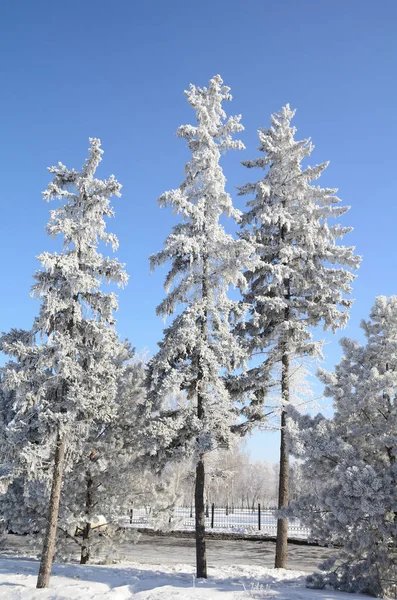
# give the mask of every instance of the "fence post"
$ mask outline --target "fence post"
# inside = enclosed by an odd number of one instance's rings
[[[258,505],[258,530],[261,530],[261,506],[259,502]]]
[[[206,505],[205,515],[208,519],[209,515],[209,509],[208,502]]]
[[[133,508],[131,508],[129,512],[130,514],[129,516],[130,524],[134,523],[133,522]]]
[[[225,515],[228,516],[229,512],[229,507],[227,502],[226,504]]]
[[[212,503],[211,508],[211,527],[213,530],[214,526],[214,515],[215,507],[214,503]]]

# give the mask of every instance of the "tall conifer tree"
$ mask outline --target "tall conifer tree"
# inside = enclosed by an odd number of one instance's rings
[[[312,329],[320,324],[326,329],[336,330],[346,324],[352,300],[345,297],[350,294],[354,276],[350,270],[358,267],[360,259],[353,254],[354,248],[336,244],[337,239],[343,237],[351,228],[328,224],[328,219],[342,216],[348,209],[339,205],[340,200],[334,195],[336,190],[310,185],[312,181],[318,179],[328,163],[306,168],[301,164],[311,154],[313,147],[309,139],[297,142],[294,138],[296,130],[291,124],[294,113],[287,104],[279,113],[271,116],[272,128],[259,130],[260,152],[264,153],[263,157],[243,162],[246,167],[263,169],[266,173],[258,182],[245,184],[240,190],[241,195],[254,194],[243,217],[241,238],[255,246],[260,265],[246,273],[248,289],[244,294],[244,300],[251,305],[250,318],[241,331],[246,336],[251,355],[268,353],[266,360],[249,372],[245,382],[246,387],[256,389],[259,396],[264,393],[270,373],[276,363],[281,363],[281,423],[279,509],[286,508],[289,498],[289,461],[286,436],[286,410],[290,397],[290,365],[292,359],[306,355],[315,356],[321,353],[321,343],[312,340]],[[275,567],[286,567],[288,522],[281,517],[278,521]]]
[[[197,577],[207,577],[205,546],[204,497],[205,453],[217,447],[228,445],[231,434],[231,425],[236,422],[238,411],[231,398],[223,375],[241,365],[246,356],[230,329],[230,320],[233,314],[238,317],[241,313],[241,306],[227,296],[229,286],[245,286],[242,268],[249,265],[252,248],[248,242],[235,239],[226,233],[219,219],[224,214],[239,221],[241,215],[233,206],[231,198],[225,190],[225,178],[219,163],[221,153],[229,149],[243,149],[242,142],[233,140],[231,135],[242,130],[240,116],[227,118],[222,106],[223,102],[231,99],[229,88],[224,86],[220,76],[214,76],[207,89],[191,85],[186,93],[189,103],[196,112],[197,126],[185,125],[178,129],[177,135],[186,139],[192,156],[185,168],[186,178],[178,189],[163,194],[159,200],[160,206],[170,206],[183,217],[165,241],[164,249],[151,257],[151,268],[170,262],[171,266],[165,282],[166,297],[157,309],[157,314],[165,317],[177,313],[173,322],[165,331],[158,351],[149,364],[150,378],[149,398],[154,417],[152,434],[158,456],[194,451],[196,460],[195,492]],[[188,401],[186,405],[167,411],[162,406],[163,399],[182,390],[186,393]]]
[[[52,564],[66,449],[77,449],[84,441],[93,422],[104,423],[112,418],[116,408],[114,402],[119,374],[116,358],[121,348],[114,326],[114,312],[118,308],[115,294],[101,291],[102,282],[124,285],[128,277],[118,260],[105,257],[98,251],[99,242],[110,243],[114,251],[119,246],[116,236],[105,231],[105,217],[114,216],[109,197],[120,194],[120,185],[113,176],[104,181],[94,178],[102,153],[99,139],[90,139],[89,157],[81,171],[69,170],[61,163],[49,169],[53,178],[44,194],[45,201],[59,199],[63,204],[52,211],[46,231],[52,236],[63,235],[63,252],[45,253],[38,256],[43,268],[36,273],[32,294],[41,300],[40,312],[32,328],[34,343],[30,344],[19,335],[3,336],[2,350],[17,360],[8,363],[4,371],[4,380],[9,389],[17,389],[13,429],[15,444],[21,443],[25,435],[23,457],[31,468],[43,468],[52,448],[53,453],[52,468],[48,470],[51,487],[46,531],[37,587],[48,587]],[[29,392],[19,395],[18,388],[27,386]],[[32,442],[32,429],[36,434]]]

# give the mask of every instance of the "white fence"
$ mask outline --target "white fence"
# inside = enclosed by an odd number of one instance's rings
[[[277,519],[272,508],[262,508],[258,505],[253,509],[243,509],[227,507],[219,507],[211,506],[207,508],[205,521],[206,529],[210,531],[226,531],[232,533],[243,533],[276,535]],[[194,514],[194,507],[175,507],[170,517],[169,524],[175,530],[193,530],[195,525]],[[154,527],[154,521],[152,517],[150,507],[144,508],[132,508],[126,521],[135,527]],[[298,520],[289,520],[289,537],[305,538],[309,536],[310,530],[300,524]]]

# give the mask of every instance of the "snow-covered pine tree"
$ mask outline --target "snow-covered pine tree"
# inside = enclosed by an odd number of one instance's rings
[[[147,459],[143,454],[137,415],[145,399],[145,382],[146,374],[144,362],[136,357],[133,350],[126,344],[120,353],[119,362],[121,376],[118,382],[115,414],[110,421],[102,423],[97,422],[92,425],[83,450],[69,472],[66,475],[62,491],[59,522],[61,531],[57,546],[62,554],[67,548],[66,541],[73,539],[80,548],[81,554],[80,564],[86,564],[97,550],[103,550],[107,545],[112,551],[115,541],[121,541],[125,536],[124,519],[133,503],[149,504],[154,505],[160,490],[156,490],[156,480],[147,470]],[[163,488],[161,499],[165,504],[167,493]],[[98,526],[105,521],[106,527]],[[122,368],[126,358],[128,363]]]
[[[240,366],[245,358],[245,354],[230,329],[230,320],[233,314],[240,315],[242,309],[238,303],[229,299],[227,294],[229,286],[245,286],[242,270],[249,265],[252,253],[252,246],[244,240],[236,240],[226,233],[220,222],[220,216],[227,215],[238,221],[241,213],[233,207],[231,198],[225,190],[225,178],[219,163],[221,153],[229,149],[243,149],[242,141],[233,141],[232,134],[241,131],[240,116],[227,118],[221,104],[232,97],[219,75],[210,80],[208,88],[201,88],[191,85],[186,94],[189,103],[196,112],[197,126],[185,125],[178,129],[177,135],[186,139],[191,153],[191,159],[185,166],[186,178],[179,188],[163,194],[159,200],[160,206],[170,206],[183,217],[165,241],[164,249],[151,257],[151,269],[170,261],[171,267],[165,281],[166,297],[157,308],[157,314],[165,318],[177,312],[175,319],[166,330],[158,352],[149,363],[149,398],[154,417],[152,430],[153,448],[157,460],[173,456],[196,453],[195,504],[197,577],[207,577],[205,545],[204,504],[204,457],[206,452],[223,445],[227,447],[231,434],[230,425],[236,422],[238,410],[231,398],[222,375]],[[188,401],[186,405],[165,411],[162,406],[163,398],[181,391],[186,392]]]
[[[260,397],[266,389],[274,365],[281,362],[281,425],[279,503],[280,510],[288,505],[288,485],[289,462],[285,433],[286,413],[285,408],[289,401],[290,362],[296,357],[315,356],[321,353],[321,343],[312,340],[312,329],[320,324],[326,329],[336,330],[346,324],[352,300],[345,298],[351,291],[351,283],[355,277],[349,269],[357,269],[361,259],[353,255],[354,248],[335,243],[352,229],[338,225],[328,225],[328,219],[342,216],[349,208],[339,206],[340,201],[335,195],[336,189],[325,189],[309,184],[319,177],[326,167],[327,162],[311,168],[301,164],[314,150],[310,140],[296,141],[294,137],[296,130],[291,124],[294,113],[287,104],[282,111],[271,116],[272,128],[259,130],[260,150],[265,156],[242,163],[247,167],[264,169],[266,174],[256,183],[249,183],[240,188],[240,195],[254,194],[254,198],[248,202],[247,212],[243,215],[241,238],[254,245],[261,264],[246,273],[248,289],[244,294],[244,300],[251,305],[250,318],[241,330],[247,341],[251,355],[267,353],[267,358],[258,366],[249,371],[245,381],[246,388],[256,389]],[[278,519],[275,567],[286,567],[288,523],[286,519]]]
[[[112,555],[116,550],[116,543],[136,538],[135,531],[125,527],[125,517],[133,504],[137,506],[150,505],[155,522],[169,518],[170,509],[176,496],[169,487],[169,477],[157,477],[148,470],[148,460],[142,450],[141,428],[136,426],[141,405],[145,398],[145,362],[136,356],[129,343],[124,342],[116,359],[119,369],[118,389],[115,401],[116,409],[111,420],[104,423],[97,421],[92,424],[82,444],[80,440],[78,451],[69,452],[66,460],[60,502],[55,553],[56,560],[70,560],[78,546],[80,553],[80,561],[83,565],[100,552]],[[4,530],[21,534],[36,533],[31,538],[31,547],[39,549],[46,523],[46,506],[49,494],[48,475],[45,469],[36,469],[34,474],[26,470],[29,466],[23,461],[16,463],[15,457],[10,456],[14,461],[13,468],[17,475],[7,489],[0,493],[0,513]],[[14,415],[15,390],[5,392],[0,385],[0,417],[2,424],[0,435],[5,434],[4,441],[7,445],[8,427]],[[1,436],[0,441],[2,461],[8,455]],[[34,430],[31,428],[31,441],[34,441]],[[70,541],[76,542],[74,548]]]
[[[64,247],[61,253],[44,253],[38,256],[43,268],[36,273],[32,294],[41,300],[40,312],[33,325],[32,332],[37,341],[30,345],[19,339],[2,338],[2,350],[17,360],[8,364],[3,372],[5,382],[9,389],[29,387],[28,394],[17,394],[13,427],[15,440],[20,442],[25,433],[24,458],[33,470],[41,466],[48,456],[48,448],[54,450],[53,469],[48,469],[51,486],[47,524],[37,587],[48,587],[56,534],[60,495],[66,448],[78,447],[83,442],[93,422],[105,423],[111,419],[115,410],[118,370],[114,357],[118,354],[120,345],[114,326],[114,311],[118,308],[115,294],[100,291],[102,282],[124,285],[128,278],[119,260],[102,256],[98,249],[99,243],[110,243],[114,251],[118,245],[116,235],[105,232],[105,217],[114,216],[109,197],[120,194],[120,185],[113,176],[104,181],[94,178],[103,153],[98,138],[90,140],[89,157],[80,172],[68,169],[61,163],[49,169],[54,177],[44,194],[45,200],[59,199],[63,204],[52,211],[46,231],[52,236],[63,235]],[[36,442],[30,442],[31,428],[36,432]]]
[[[133,426],[136,414],[135,409],[144,396],[144,380],[145,372],[141,362],[124,362],[133,360],[133,352],[128,343],[120,347],[119,355],[115,357],[120,375],[115,403],[115,410],[111,419],[104,422],[96,420],[91,426],[83,447],[65,476],[61,497],[59,521],[60,536],[57,545],[62,553],[63,546],[62,542],[72,538],[80,547],[81,553],[80,564],[87,563],[98,542],[104,541],[103,536],[98,540],[96,525],[101,518],[105,518],[107,525],[106,534],[114,534],[119,517],[126,514],[127,507],[132,491],[132,476],[136,447],[133,441],[138,432]]]
[[[370,314],[370,319],[361,323],[366,337],[366,345],[361,345],[356,341],[346,338],[341,340],[344,356],[333,374],[320,370],[319,375],[325,386],[325,394],[333,399],[335,412],[332,419],[327,419],[320,414],[313,418],[289,410],[288,427],[290,434],[292,453],[302,460],[301,471],[305,481],[310,481],[310,485],[290,507],[291,513],[311,529],[313,538],[324,544],[338,546],[335,557],[322,566],[325,572],[311,576],[308,585],[322,587],[327,583],[343,591],[368,593],[378,597],[390,597],[394,595],[397,576],[397,296],[388,297],[378,296]]]
[[[10,444],[8,426],[13,420],[15,416],[15,404],[17,400],[17,389],[8,389],[2,371],[0,369],[0,462],[1,466],[0,475],[0,497],[6,494],[10,485],[14,484],[14,489],[19,488],[19,484],[15,480],[19,470],[17,464],[19,455],[15,455],[12,441]],[[6,336],[4,333],[0,340],[0,350],[2,345],[2,341],[15,342],[19,341],[24,344],[31,345],[33,341],[31,332],[23,330],[12,329]],[[18,388],[18,393],[24,395],[29,392],[29,385],[25,385]],[[23,370],[23,363],[13,363],[14,370]],[[7,519],[1,510],[3,526],[6,526]]]
[[[30,387],[28,382],[15,388],[10,389],[7,385],[2,372],[0,372],[0,457],[1,468],[0,503],[1,526],[2,532],[12,531],[16,533],[26,533],[29,519],[21,508],[24,504],[25,481],[24,476],[24,458],[23,453],[15,452],[16,448],[23,448],[27,441],[34,443],[37,438],[37,432],[34,427],[29,427],[29,432],[23,431],[19,439],[10,429],[16,414],[16,405],[20,399],[30,392]],[[23,330],[12,329],[8,334],[3,334],[1,341],[2,345],[5,341],[9,343],[21,342],[27,345],[33,345],[33,336],[31,332]],[[24,367],[23,362],[13,362],[13,370],[22,371]]]

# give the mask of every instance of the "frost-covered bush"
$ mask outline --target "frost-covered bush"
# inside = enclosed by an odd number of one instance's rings
[[[397,295],[389,298],[381,296],[376,299],[368,321],[362,321],[362,326],[367,340],[365,346],[346,338],[340,341],[345,355],[333,373],[322,371],[318,374],[325,385],[325,394],[333,398],[335,413],[332,419],[326,419],[321,414],[313,418],[290,411],[291,452],[303,461],[301,468],[306,481],[311,483],[291,507],[292,514],[313,530],[311,535],[321,543],[340,546],[335,558],[323,565],[324,573],[311,577],[309,585],[321,585],[328,583],[341,590],[366,592],[376,596],[388,595],[397,580],[397,388]]]
[[[139,409],[145,398],[145,363],[135,356],[129,345],[120,345],[120,352],[117,360],[120,369],[117,394],[115,401],[116,408],[111,420],[103,423],[93,423],[78,451],[71,446],[66,457],[66,468],[61,494],[55,555],[58,560],[68,560],[80,551],[82,563],[99,554],[115,555],[115,544],[125,540],[137,540],[136,532],[125,528],[126,517],[132,505],[151,505],[154,522],[168,519],[175,493],[169,488],[170,478],[165,474],[160,478],[148,470],[147,457],[142,450],[141,427],[137,427]],[[18,533],[33,533],[32,546],[38,551],[42,543],[46,522],[46,512],[50,491],[49,481],[45,471],[38,469],[33,474],[27,469],[21,471],[0,497],[0,509],[3,530]],[[14,394],[7,394],[0,388],[3,394],[2,415],[7,418],[7,398],[12,398]]]
[[[132,350],[126,345],[119,355],[120,376],[115,402],[115,412],[111,419],[102,423],[93,423],[82,450],[74,458],[73,463],[65,477],[61,497],[58,540],[57,547],[60,553],[67,556],[68,542],[72,539],[81,548],[81,560],[84,564],[93,555],[99,551],[103,551],[105,546],[112,548],[115,541],[125,537],[124,525],[127,512],[138,494],[143,495],[146,502],[153,502],[156,496],[155,487],[145,482],[145,464],[140,448],[140,429],[137,425],[137,413],[145,397],[145,370],[143,362],[135,358]]]

